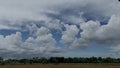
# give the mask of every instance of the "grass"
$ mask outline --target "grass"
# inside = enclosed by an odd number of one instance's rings
[[[27,64],[23,65],[25,64],[21,65],[23,64],[13,65],[0,65],[0,68],[120,68],[120,64],[114,64],[108,63],[110,64],[106,63],[108,64],[95,64],[89,63],[85,63],[83,64],[35,64],[29,65],[31,64]]]

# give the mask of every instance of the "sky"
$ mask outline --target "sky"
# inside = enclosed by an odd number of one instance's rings
[[[117,1],[119,0],[0,0],[0,56],[6,58],[16,58],[47,57],[55,56],[72,57],[89,57],[93,56],[100,57],[98,56],[105,57],[120,57],[120,2]]]

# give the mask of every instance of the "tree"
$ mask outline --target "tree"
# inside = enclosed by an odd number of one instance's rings
[[[29,59],[21,59],[19,62],[24,64],[29,63],[30,63]]]
[[[98,57],[98,63],[102,63],[102,57]]]
[[[3,58],[1,56],[0,58],[0,63],[4,62],[3,61]]]
[[[93,57],[90,58],[90,62],[95,63],[99,62],[98,61],[97,58],[93,56]]]
[[[40,63],[44,64],[48,63],[48,60],[46,58],[42,58],[38,60],[40,60]]]

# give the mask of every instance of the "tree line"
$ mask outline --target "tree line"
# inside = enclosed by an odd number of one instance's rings
[[[86,57],[73,57],[75,58],[70,57],[66,58],[62,57],[57,57],[43,58],[45,57],[39,58],[37,57],[29,59],[10,59],[4,60],[1,56],[0,59],[0,64],[4,65],[5,64],[29,64],[40,63],[44,64],[51,63],[59,64],[57,63],[120,63],[120,58],[113,58],[109,57],[105,58],[99,57],[90,57],[88,58],[89,57],[84,58]]]

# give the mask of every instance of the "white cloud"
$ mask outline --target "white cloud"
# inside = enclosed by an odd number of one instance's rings
[[[30,35],[34,36],[34,35],[37,31],[38,28],[36,24],[33,23],[29,25],[26,25],[27,28],[30,34]]]
[[[51,20],[47,22],[44,23],[44,25],[50,29],[54,29],[63,30],[61,29],[62,25],[60,21],[61,20],[54,19],[56,20]]]
[[[63,43],[66,45],[71,45],[75,40],[76,39],[78,38],[76,37],[78,34],[79,30],[77,26],[75,25],[71,25],[65,24],[67,25],[64,25],[66,30],[64,32],[63,30],[61,41]]]
[[[14,0],[10,1],[6,0],[0,0],[0,22],[1,20],[0,25],[4,27],[1,27],[1,29],[19,29],[27,23],[24,22],[31,21],[37,21],[40,23],[38,24],[42,23],[38,21],[43,21],[45,22],[44,25],[48,26],[50,28],[54,28],[61,29],[59,21],[65,21],[68,23],[78,24],[82,22],[84,22],[84,18],[81,17],[81,12],[84,17],[90,17],[98,20],[104,17],[109,17],[114,14],[118,14],[120,10],[119,8],[120,4],[116,1],[118,0],[112,1],[114,0],[98,0],[100,1],[92,0],[70,0],[72,1],[66,0],[34,0],[35,1],[31,0]],[[53,17],[59,20],[58,21],[54,23],[51,22],[55,22],[48,19],[54,18]],[[52,24],[56,24],[54,25],[52,27]],[[29,24],[28,22],[27,24]]]
[[[98,44],[109,45],[110,47],[113,46],[113,49],[119,51],[119,46],[116,45],[119,45],[120,39],[119,34],[120,36],[120,27],[119,29],[120,23],[120,16],[118,15],[112,15],[108,22],[109,23],[105,25],[101,25],[99,21],[92,21],[92,20],[85,23],[81,23],[80,26],[81,30],[82,28],[82,33],[81,31],[80,36],[82,37],[78,38],[75,36],[78,34],[79,30],[76,26],[77,25],[65,25],[66,30],[62,32],[62,35],[61,42],[65,44],[66,45],[70,45],[70,48],[82,48],[87,46],[93,43]]]
[[[16,32],[16,34],[12,34],[7,36],[0,35],[0,53],[3,54],[2,52],[10,52],[16,54],[17,52],[22,54],[26,53],[27,54],[32,54],[56,52],[61,51],[59,50],[61,49],[56,47],[56,41],[51,32],[52,29],[56,29],[61,31],[62,34],[61,41],[64,45],[70,45],[71,48],[80,48],[86,46],[87,46],[92,43],[108,45],[114,45],[113,49],[115,50],[115,49],[119,51],[119,46],[115,45],[119,45],[120,39],[119,34],[120,36],[120,27],[119,29],[120,23],[120,12],[119,14],[120,8],[120,3],[116,0],[68,0],[4,0],[0,0],[0,30],[2,29],[15,30],[26,31],[26,30],[30,32],[30,37],[27,37],[29,38],[25,40],[25,42],[22,41],[21,32]],[[99,23],[103,22],[106,22],[106,19],[107,21],[109,17],[110,19],[106,25],[102,25]],[[80,38],[76,37],[81,29],[83,30],[84,31],[80,33]],[[66,31],[63,31],[63,30],[65,26]],[[80,26],[80,30],[77,26]]]
[[[0,49],[3,49],[9,52],[10,51],[16,51],[16,48],[20,46],[21,46],[22,42],[21,33],[20,32],[16,32],[16,34],[9,35],[5,37],[2,35],[0,35]]]
[[[120,27],[119,29],[120,23],[120,16],[118,15],[115,15],[111,16],[111,17],[107,25],[102,26],[97,32],[98,35],[99,33],[100,38],[108,39],[113,40],[119,40],[120,39],[119,34],[120,36]]]
[[[49,31],[50,30],[44,27],[40,27],[39,29],[38,27],[36,34],[35,32],[35,37],[30,37],[24,42],[24,46],[26,46],[22,48],[30,49],[31,50],[27,50],[25,51],[31,52],[31,51],[35,53],[42,53],[43,54],[47,53],[51,53],[51,50],[56,51],[57,47],[55,46],[56,44],[56,42],[52,35]]]
[[[40,56],[39,54],[47,55],[48,54],[53,54],[57,52],[58,53],[60,52],[60,48],[58,48],[54,45],[56,45],[56,42],[52,35],[49,31],[50,30],[44,27],[39,27],[41,28],[37,28],[37,32],[34,34],[36,34],[35,37],[28,37],[28,39],[26,39],[24,43],[22,40],[22,36],[20,35],[23,35],[19,32],[16,32],[16,34],[12,34],[4,37],[3,35],[0,35],[0,52],[1,50],[0,54],[10,53],[9,52],[12,54],[10,55],[15,54],[11,57],[14,57],[15,59],[15,55],[18,55],[18,56],[22,54],[23,54],[22,58],[23,56],[24,58],[27,54],[32,56],[32,54],[38,54]],[[6,54],[5,58],[6,57],[9,57],[9,54],[8,55]],[[24,52],[26,55],[24,57]]]
[[[83,44],[85,44],[85,46],[93,43],[98,44],[102,44],[106,45],[113,46],[114,49],[120,49],[118,48],[115,47],[117,46],[118,47],[117,45],[118,45],[120,41],[120,36],[119,38],[120,32],[120,27],[119,29],[120,23],[120,16],[118,15],[114,15],[112,16],[111,16],[110,20],[109,20],[107,25],[100,25],[100,22],[96,21],[89,21],[85,23],[81,24],[81,29],[84,30],[80,33],[81,37],[79,40],[78,39],[80,45],[78,45],[78,47],[82,45]]]
[[[84,31],[79,34],[81,34],[81,38],[89,39],[94,37],[96,35],[94,35],[97,29],[98,30],[100,26],[100,23],[95,21],[88,21],[87,23],[83,23],[81,26],[81,29]]]

